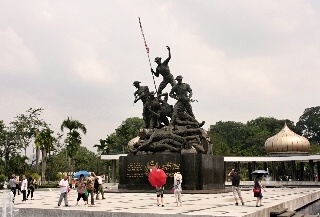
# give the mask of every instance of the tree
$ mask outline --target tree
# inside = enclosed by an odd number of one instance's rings
[[[95,154],[87,149],[86,147],[81,146],[78,151],[74,157],[75,166],[74,171],[84,170],[97,172],[97,174],[105,172],[110,164],[110,162],[106,162],[100,159],[100,157]],[[63,173],[67,171],[65,166],[67,161],[66,160],[66,149],[63,149],[59,152],[49,157],[48,158],[48,167],[46,173],[46,177],[51,180],[56,180],[56,176],[59,172]]]
[[[13,132],[11,128],[6,127],[3,121],[0,121],[0,163],[1,161],[0,168],[0,173],[4,173],[8,176],[10,172],[15,171],[16,171],[17,166],[22,164],[18,161],[21,159],[20,154],[22,147],[17,144],[15,136],[16,136],[15,132]],[[28,159],[27,157],[23,157],[24,160]],[[27,164],[23,164],[24,167]],[[27,167],[23,168],[26,169]]]
[[[283,128],[285,123],[294,131],[294,123],[288,119],[284,120],[278,120],[274,118],[270,117],[259,117],[259,118],[249,121],[245,124],[238,122],[229,121],[225,122],[220,121],[215,124],[210,126],[210,133],[211,141],[213,141],[213,153],[221,155],[230,156],[260,156],[266,154],[264,147],[265,142],[269,137],[273,136],[277,133]]]
[[[310,143],[320,144],[320,105],[316,107],[306,108],[303,113],[300,117],[298,122],[297,123],[297,128],[300,133],[310,141]]]
[[[74,120],[68,117],[61,125],[61,131],[63,131],[66,127],[69,131],[65,140],[65,141],[67,145],[67,154],[69,158],[68,167],[70,172],[73,158],[76,154],[80,148],[81,142],[81,136],[78,130],[80,130],[84,133],[82,134],[86,134],[87,130],[84,124],[83,124],[77,120]]]
[[[124,153],[127,148],[128,143],[131,139],[136,137],[138,134],[140,129],[144,127],[144,123],[143,119],[136,117],[130,117],[132,118],[128,118],[124,121],[122,123],[114,132],[107,136],[108,137],[104,140],[105,139],[100,139],[100,144],[95,144],[94,147],[96,147],[101,154],[118,153]]]
[[[95,144],[93,147],[97,148],[97,150],[100,155],[103,154],[108,154],[110,153],[109,144],[111,144],[106,141],[110,140],[110,136],[108,136],[107,139],[104,140],[102,139],[99,140],[100,144],[101,145]]]
[[[53,132],[49,127],[43,129],[38,133],[37,133],[35,141],[36,146],[38,146],[41,151],[42,155],[41,165],[42,167],[41,172],[42,172],[41,176],[43,181],[47,180],[46,179],[45,174],[46,170],[46,166],[48,153],[49,153],[54,150],[54,145],[56,140],[57,139],[52,136]]]
[[[41,127],[45,127],[47,124],[39,117],[44,109],[40,108],[36,109],[30,108],[26,111],[26,114],[20,114],[16,116],[14,121],[10,123],[13,127],[13,129],[15,133],[16,142],[19,146],[24,148],[24,152],[26,157],[26,150],[27,148],[35,137],[37,132]],[[38,147],[33,147],[37,149],[36,152],[36,168],[38,168],[39,158],[39,151]]]
[[[140,129],[143,128],[144,124],[144,123],[143,119],[136,117],[131,117],[133,118],[128,118],[124,121],[122,123],[115,131],[115,138],[116,140],[114,144],[117,146],[112,149],[118,153],[122,151],[124,154],[124,149],[126,148],[128,143],[130,140],[138,135]]]

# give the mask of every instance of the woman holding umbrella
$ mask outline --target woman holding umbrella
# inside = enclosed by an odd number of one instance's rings
[[[157,206],[161,205],[160,204],[160,197],[161,199],[161,203],[162,207],[164,207],[163,198],[164,190],[164,186],[158,187],[156,186],[157,203]]]
[[[256,207],[262,206],[262,198],[263,198],[261,190],[262,188],[265,192],[265,190],[262,185],[261,182],[262,175],[261,174],[257,174],[257,175],[254,182],[254,187],[253,191],[254,193],[254,197],[256,197],[257,198],[256,203]],[[258,205],[259,203],[260,201],[260,205]]]
[[[156,168],[152,169],[151,168],[148,179],[151,185],[156,188],[157,200],[157,205],[160,206],[160,197],[161,199],[161,204],[163,208],[164,206],[163,200],[164,188],[165,183],[166,185],[166,180],[167,176],[165,172],[162,169]]]

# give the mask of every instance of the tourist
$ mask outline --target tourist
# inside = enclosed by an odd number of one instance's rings
[[[64,175],[63,179],[61,179],[60,183],[59,181],[60,193],[60,198],[59,196],[58,206],[60,206],[63,198],[64,200],[65,206],[68,206],[68,186],[69,188],[68,176],[66,175]]]
[[[94,183],[94,192],[96,195],[96,200],[99,200],[99,192],[98,191],[99,187],[99,183],[98,178],[99,180],[98,176],[95,176]]]
[[[182,188],[181,183],[182,185],[182,175],[178,172],[174,174],[174,188],[173,186],[174,194],[176,199],[177,207],[179,206],[179,202],[181,207],[182,206],[182,202],[181,198]]]
[[[102,176],[96,176],[96,180],[98,181],[98,188],[97,192],[96,199],[99,200],[99,194],[101,194],[103,200],[104,199],[105,199],[104,195],[103,184]]]
[[[232,189],[235,201],[236,202],[235,205],[238,205],[238,198],[237,200],[238,196],[241,202],[243,206],[244,204],[243,199],[241,195],[240,182],[240,175],[237,169],[233,169],[229,172],[228,177],[229,175],[232,179]]]
[[[160,197],[161,199],[161,203],[162,207],[164,207],[163,198],[164,191],[164,187],[162,186],[160,187],[156,187],[157,202],[157,206],[160,206]]]
[[[27,179],[25,175],[22,175],[21,190],[21,191],[23,195],[23,200],[21,201],[25,201],[27,200],[26,196],[27,186],[28,188],[28,183]]]
[[[263,206],[262,204],[262,200],[263,196],[261,190],[262,188],[265,192],[265,190],[262,185],[261,182],[262,175],[260,175],[258,174],[255,179],[254,184],[254,190],[253,188],[254,193],[254,197],[256,197],[257,198],[256,203],[256,207]]]
[[[20,189],[21,185],[21,183],[19,177],[20,176],[15,176],[16,178],[17,184],[16,182],[16,187],[18,195],[20,195],[21,191],[21,187]]]
[[[76,181],[74,177],[71,182],[72,184],[72,189],[76,189],[75,188]]]
[[[14,203],[14,201],[16,194],[16,189],[18,182],[16,179],[16,178],[15,174],[12,174],[11,179],[9,181],[10,188],[12,193],[13,193],[13,198],[12,202]]]
[[[91,199],[90,198],[91,205],[94,205],[94,190],[95,192],[94,188],[95,176],[96,178],[95,172],[94,174],[92,171],[91,176],[88,177],[87,182],[87,189]],[[89,202],[89,199],[88,200]]]
[[[78,203],[80,201],[81,197],[85,203],[85,207],[86,206],[89,204],[87,203],[88,199],[86,195],[85,196],[86,186],[84,182],[84,176],[85,175],[81,174],[79,179],[78,182],[77,192],[78,194],[76,205],[77,206],[79,206]]]
[[[35,200],[33,198],[33,194],[35,189],[34,185],[34,181],[32,177],[29,177],[28,182],[28,186],[27,201],[30,194],[31,196],[31,200]]]

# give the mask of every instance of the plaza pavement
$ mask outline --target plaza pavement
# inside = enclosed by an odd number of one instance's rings
[[[23,216],[45,217],[62,216],[110,216],[114,217],[127,216],[142,216],[146,217],[167,216],[195,216],[202,217],[206,216],[229,217],[259,217],[268,216],[270,209],[273,208],[285,207],[291,210],[297,209],[310,202],[320,198],[320,189],[314,188],[268,188],[263,193],[264,197],[262,202],[263,206],[259,207],[255,207],[255,200],[251,189],[243,190],[242,195],[244,199],[245,205],[236,206],[234,200],[232,192],[212,194],[193,194],[191,193],[182,195],[182,207],[176,207],[175,199],[173,193],[165,194],[164,197],[165,207],[158,207],[156,204],[156,193],[105,193],[106,200],[96,200],[94,206],[86,207],[83,201],[80,201],[79,207],[75,207],[77,195],[76,190],[71,190],[69,198],[69,206],[65,208],[64,203],[58,208],[57,203],[60,193],[59,189],[43,189],[34,191],[34,200],[29,200],[22,203],[22,195],[17,195],[15,206]]]

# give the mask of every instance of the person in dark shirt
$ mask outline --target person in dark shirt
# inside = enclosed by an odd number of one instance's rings
[[[243,199],[241,195],[240,182],[240,175],[237,169],[232,169],[228,175],[229,176],[232,178],[232,189],[235,201],[236,202],[235,205],[238,205],[238,196],[241,202],[243,206],[244,204]]]

